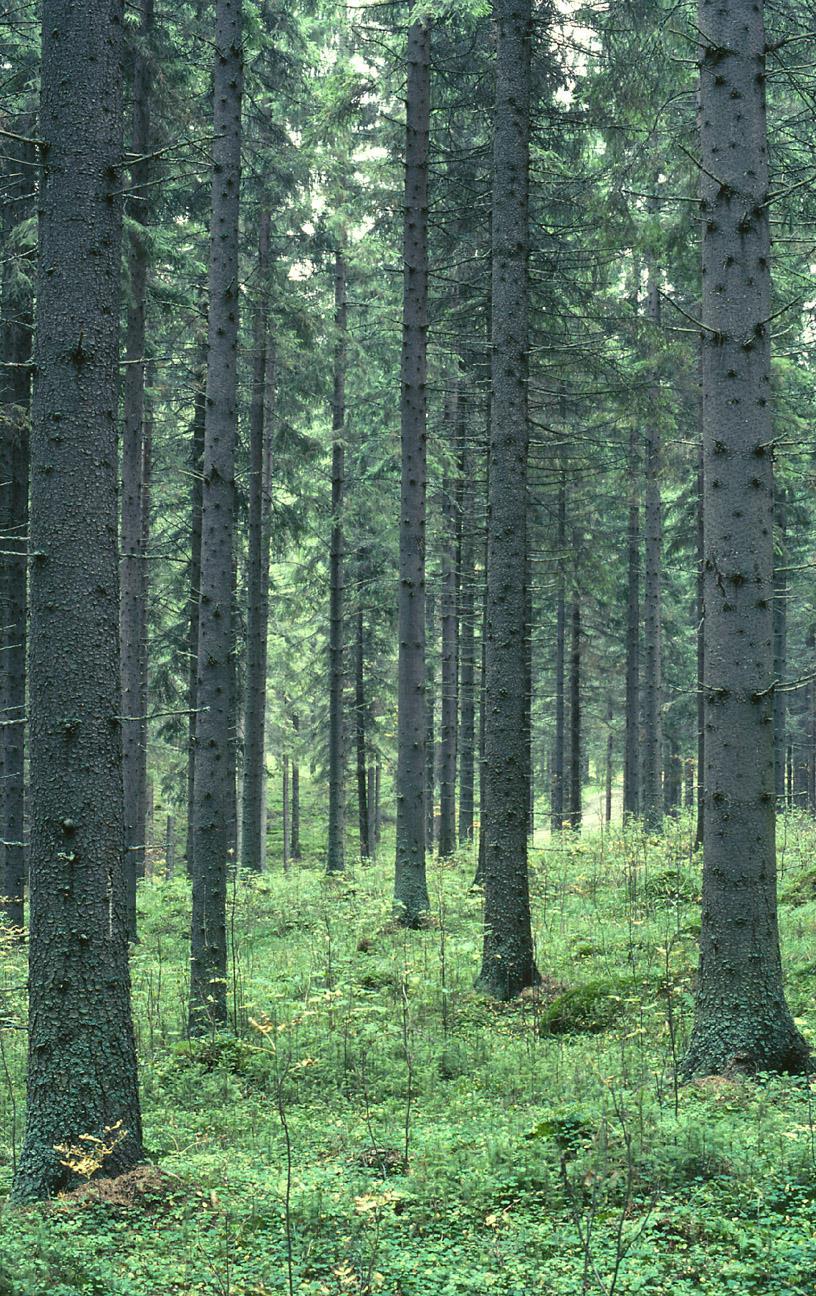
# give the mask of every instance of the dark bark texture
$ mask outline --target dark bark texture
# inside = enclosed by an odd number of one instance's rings
[[[654,407],[646,436],[645,541],[643,678],[642,700],[643,708],[643,758],[641,804],[644,825],[650,829],[658,829],[663,817],[662,764],[662,646],[661,601],[662,566],[661,434],[658,411]],[[655,333],[660,321],[660,314],[656,267],[649,265],[647,315],[653,327],[652,342],[656,345]]]
[[[265,743],[270,523],[270,500],[266,466],[270,415],[267,397],[275,388],[268,371],[270,349],[268,335],[269,296],[268,292],[270,213],[264,210],[259,221],[257,270],[258,294],[253,325],[253,373],[249,427],[250,443],[246,619],[246,664],[244,710],[241,859],[242,868],[259,873],[264,868],[265,845]]]
[[[242,20],[240,0],[217,0],[214,65],[214,127],[210,255],[208,277],[209,309],[202,512],[201,581],[199,628],[196,743],[194,785],[194,845],[190,1028],[196,1034],[226,1021],[226,886],[228,853],[235,798],[234,768],[235,702],[232,620],[233,614],[234,475],[237,428],[238,257],[242,87],[243,83]]]
[[[492,393],[489,461],[489,527],[485,671],[484,848],[485,928],[479,988],[497,998],[509,999],[538,980],[533,954],[527,862],[529,779],[526,730],[527,480],[529,437],[527,397],[528,355],[528,226],[531,11],[529,0],[495,0],[493,11],[497,31],[492,242]]]
[[[558,502],[558,528],[557,539],[558,549],[557,572],[555,660],[555,733],[551,785],[551,828],[554,833],[564,828],[565,800],[565,683],[566,617],[565,555],[566,545],[566,480],[563,471],[559,481]]]
[[[640,807],[640,565],[641,459],[637,426],[633,424],[629,433],[628,465],[629,487],[627,537],[627,615],[626,638],[625,715],[623,804],[624,818],[637,817]]]
[[[440,758],[439,766],[440,798],[439,852],[441,857],[449,857],[456,850],[456,775],[458,724],[458,614],[457,511],[454,481],[451,473],[446,471],[442,486],[443,532],[441,611],[442,644],[441,667]],[[457,427],[459,414],[459,386],[455,382],[448,396],[447,422],[449,427]]]
[[[188,875],[193,874],[195,800],[194,793],[195,759],[195,739],[198,698],[198,656],[201,567],[202,512],[206,393],[206,371],[203,367],[195,376],[194,413],[190,446],[191,494],[191,540],[189,574],[188,617],[188,739],[186,860]]]
[[[703,414],[705,473],[705,667],[706,699],[705,838],[701,947],[695,1023],[684,1065],[686,1074],[803,1070],[808,1064],[808,1048],[794,1025],[784,997],[777,925],[773,726],[773,483],[769,321],[771,294],[763,5],[727,0],[700,0],[698,23],[707,40],[701,51],[701,201],[703,217]]]
[[[121,289],[123,13],[121,0],[87,0],[82,6],[44,0],[41,117],[43,159],[37,332],[31,450],[32,488],[30,584],[31,898],[29,989],[29,1047],[26,1134],[13,1190],[17,1201],[46,1197],[73,1180],[58,1148],[89,1134],[116,1143],[102,1171],[117,1174],[142,1158],[140,1114],[130,1000],[123,844],[123,797],[119,678],[117,464],[118,319]]]
[[[396,916],[405,926],[419,927],[429,909],[425,862],[425,622],[426,411],[428,259],[428,162],[430,119],[430,23],[424,18],[411,24],[408,34],[407,64],[406,145],[403,264],[404,268],[403,327],[401,363],[401,481],[398,634],[398,722],[396,796],[396,853],[394,899]]]
[[[462,519],[459,582],[459,705],[460,709],[459,776],[459,843],[464,845],[472,841],[474,826],[475,746],[476,741],[475,720],[475,518],[475,488],[473,480],[474,465],[465,433],[460,460],[460,472],[462,483]]]

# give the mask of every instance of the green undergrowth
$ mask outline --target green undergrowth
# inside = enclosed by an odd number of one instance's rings
[[[0,1215],[0,1296],[270,1296],[291,1291],[308,1296],[430,1296],[636,1293],[798,1296],[813,1293],[816,1270],[816,1115],[808,1082],[767,1076],[747,1084],[715,1079],[678,1087],[674,1071],[690,1027],[699,929],[700,862],[690,848],[691,824],[680,819],[658,840],[635,830],[544,842],[532,855],[532,892],[540,987],[508,1005],[486,1001],[472,989],[480,958],[480,894],[471,888],[475,862],[467,852],[429,870],[435,922],[418,933],[395,929],[390,917],[390,845],[375,865],[354,864],[340,881],[325,878],[317,841],[286,877],[275,864],[260,880],[236,880],[229,895],[229,1031],[193,1042],[185,1038],[189,890],[184,879],[146,881],[140,892],[140,942],[131,956],[146,1135],[152,1170],[112,1189],[90,1186],[65,1200]],[[806,818],[789,816],[779,831],[782,927],[790,1002],[804,1031],[815,1036],[816,888],[811,884],[816,832]],[[23,970],[20,951],[9,944],[0,954],[0,1176],[7,1191],[22,1124],[24,1031]]]

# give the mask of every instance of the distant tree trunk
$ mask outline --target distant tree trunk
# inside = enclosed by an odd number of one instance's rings
[[[475,493],[473,481],[473,460],[466,440],[463,440],[460,467],[462,484],[462,536],[460,566],[460,656],[459,679],[460,729],[459,795],[459,843],[464,846],[472,841],[474,824],[475,714],[475,580],[474,525]]]
[[[555,671],[555,738],[553,756],[551,788],[551,831],[556,832],[563,830],[565,819],[565,711],[566,613],[565,559],[566,543],[566,479],[563,470],[560,475],[558,497],[558,523],[557,542],[558,548],[556,610]]]
[[[699,0],[698,23],[707,43],[702,47],[700,88],[703,291],[703,409],[705,466],[706,814],[701,945],[695,1022],[683,1068],[687,1075],[807,1070],[808,1048],[795,1026],[784,997],[777,922],[773,726],[773,482],[770,350],[771,283],[764,69],[766,50],[762,0],[748,6],[735,0]]]
[[[525,722],[525,757],[528,792],[527,837],[532,841],[535,833],[535,777],[533,719],[533,691],[534,687],[532,643],[533,609],[532,580],[532,566],[528,548],[527,565],[525,581]]]
[[[347,351],[347,272],[343,253],[338,249],[335,256],[334,274],[335,286],[335,321],[334,383],[332,416],[332,516],[330,570],[330,632],[329,655],[330,684],[329,713],[329,811],[327,869],[330,873],[342,872],[345,867],[344,842],[345,764],[343,703],[344,693],[344,534],[343,530],[345,437],[346,410],[345,393]]]
[[[426,411],[428,251],[428,165],[430,118],[430,21],[426,17],[413,22],[408,31],[404,227],[404,286],[401,373],[401,477],[397,774],[396,779],[397,827],[394,901],[398,920],[408,927],[420,927],[429,909],[425,864],[425,624]]]
[[[37,289],[38,317],[31,445],[30,639],[31,897],[26,1133],[12,1191],[17,1202],[49,1197],[77,1180],[62,1162],[58,1145],[121,1127],[122,1136],[102,1168],[105,1176],[123,1172],[142,1160],[141,1125],[130,1001],[125,884],[118,601],[116,438],[122,215],[122,5],[108,0],[90,0],[69,9],[61,0],[43,0],[40,132],[47,141],[39,194],[41,233]]]
[[[640,809],[640,712],[641,705],[640,670],[641,645],[640,634],[640,499],[641,468],[638,430],[634,422],[630,428],[627,470],[628,476],[627,575],[627,617],[625,695],[624,781],[623,798],[624,820],[637,816]]]
[[[24,840],[28,521],[32,307],[30,291],[21,286],[16,260],[6,247],[3,264],[0,390],[0,535],[0,593],[0,716],[4,723],[0,731],[0,842],[2,907],[9,928],[23,934],[26,855]],[[32,161],[32,147],[17,141],[3,140],[11,171],[19,173],[19,179],[9,178],[5,187],[4,234],[8,236],[16,223],[27,214],[26,194],[31,184],[29,168],[22,164]]]
[[[138,666],[138,708],[137,777],[140,791],[137,811],[137,822],[144,828],[141,854],[137,858],[137,874],[140,879],[145,876],[148,829],[148,812],[152,817],[148,780],[148,735],[149,653],[148,640],[150,573],[148,554],[151,529],[151,502],[153,459],[153,421],[151,404],[146,392],[143,429],[142,496],[142,531],[140,545],[142,557],[139,574],[140,580],[138,595],[139,617],[137,633],[140,647]],[[153,381],[153,370],[149,365],[146,379],[148,391]]]
[[[191,477],[191,551],[189,575],[188,620],[188,738],[186,862],[188,875],[192,877],[193,869],[195,801],[194,797],[195,737],[198,702],[198,653],[201,570],[203,472],[206,395],[206,371],[203,367],[195,379],[194,410],[190,451]]]
[[[371,854],[369,831],[368,791],[366,761],[366,709],[365,686],[365,635],[364,612],[362,601],[364,563],[362,554],[358,554],[358,607],[356,616],[355,663],[355,714],[356,770],[360,848],[361,859],[368,859]]]
[[[168,880],[172,879],[175,869],[174,819],[172,814],[168,814],[166,822],[165,847],[165,875]]]
[[[787,574],[785,570],[787,555],[786,500],[784,489],[778,492],[776,502],[776,533],[779,541],[775,549],[774,576],[774,679],[780,684],[784,682],[787,670]],[[778,808],[784,808],[785,792],[785,755],[787,748],[786,724],[787,720],[786,692],[781,686],[774,689],[774,710],[775,793]]]
[[[484,992],[501,999],[510,999],[539,979],[533,954],[527,861],[529,794],[525,724],[526,709],[527,531],[528,500],[527,477],[529,438],[527,399],[528,357],[528,226],[531,0],[494,0],[493,11],[496,29],[496,90],[493,146],[492,259],[492,391],[489,469],[485,723],[484,868],[485,905],[483,959],[478,984]]]
[[[367,771],[367,797],[368,819],[368,835],[370,855],[373,860],[376,856],[377,846],[377,769],[375,765],[370,764]]]
[[[643,705],[644,733],[642,808],[645,827],[658,830],[663,817],[662,760],[662,681],[661,574],[662,558],[661,438],[658,412],[652,410],[646,441],[644,642],[644,672]],[[647,312],[655,333],[660,322],[660,310],[657,277],[655,266],[650,264]]]
[[[190,1022],[191,1033],[199,1033],[226,1022],[226,872],[235,794],[233,755],[235,738],[233,628],[234,467],[237,430],[237,358],[239,295],[239,208],[243,66],[241,0],[216,0],[212,206],[209,275],[209,330],[202,515],[202,535],[196,744]]]
[[[697,487],[697,578],[696,585],[697,633],[696,637],[697,659],[697,790],[695,845],[702,848],[704,841],[705,808],[705,585],[704,486],[704,450],[701,438],[698,456]],[[700,416],[702,422],[702,409]]]
[[[271,507],[266,469],[271,412],[267,398],[274,384],[269,382],[269,296],[268,289],[269,267],[270,212],[266,210],[261,213],[259,224],[257,272],[258,294],[253,329],[253,374],[249,426],[249,498],[246,621],[246,670],[244,712],[244,751],[242,799],[241,865],[248,871],[261,872],[265,864],[265,756],[269,557]]]
[[[291,852],[291,858],[296,861],[301,859],[302,853],[300,838],[300,786],[299,765],[297,759],[293,756],[291,775],[291,830],[290,834]],[[297,739],[300,729],[299,716],[295,713],[292,718],[292,724]]]
[[[282,774],[282,859],[284,872],[288,871],[290,859],[289,847],[290,835],[290,794],[289,771],[289,757],[286,753],[283,757]]]
[[[121,574],[120,630],[121,642],[123,775],[129,936],[136,939],[136,880],[144,873],[146,765],[141,752],[142,727],[140,703],[145,646],[141,633],[146,624],[143,606],[143,577],[147,558],[142,546],[145,532],[144,479],[145,358],[148,260],[148,246],[145,232],[149,216],[150,137],[151,61],[141,43],[149,39],[153,17],[153,0],[136,0],[140,15],[139,39],[132,53],[133,118],[130,151],[139,159],[131,164],[132,220],[137,231],[130,236],[128,251],[128,272],[130,291],[124,349],[122,463]]]
[[[580,603],[576,595],[572,604],[571,617],[570,690],[570,791],[569,814],[570,826],[574,829],[580,828],[582,819],[582,788],[583,784],[581,686],[581,614]]]
[[[425,815],[425,835],[426,849],[432,853],[435,839],[436,742],[435,737],[436,688],[435,667],[435,600],[433,591],[426,588],[425,607],[425,639],[426,661],[425,688],[425,777],[424,795]]]
[[[443,505],[442,589],[441,608],[442,643],[441,678],[440,809],[439,852],[441,858],[449,857],[456,850],[456,781],[458,702],[458,617],[456,541],[458,524],[454,482],[447,471],[442,486]],[[459,385],[455,383],[449,395],[447,421],[450,427],[458,427]]]
[[[605,798],[604,821],[607,826],[611,823],[612,817],[613,785],[613,769],[614,743],[612,726],[613,722],[613,707],[612,700],[610,696],[607,701],[607,711],[606,715],[607,735],[605,766]]]

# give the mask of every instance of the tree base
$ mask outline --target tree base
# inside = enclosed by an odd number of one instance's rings
[[[787,1020],[763,1031],[757,1019],[745,1020],[712,1019],[696,1023],[687,1052],[679,1068],[681,1077],[686,1080],[701,1076],[718,1075],[729,1078],[748,1077],[761,1073],[804,1075],[813,1072],[813,1059],[807,1043],[786,1013]]]
[[[475,989],[486,996],[500,1002],[507,1002],[519,996],[523,991],[541,985],[541,976],[534,962],[528,961],[522,963],[512,964],[498,960],[494,955],[483,962],[482,969],[474,984]]]

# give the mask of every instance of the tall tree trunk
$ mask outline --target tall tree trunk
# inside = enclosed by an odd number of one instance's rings
[[[697,565],[696,598],[697,629],[696,638],[697,694],[697,773],[696,823],[695,845],[702,848],[704,841],[705,812],[705,597],[704,474],[705,470],[704,449],[701,435],[698,457],[697,480]],[[700,418],[702,426],[702,408]]]
[[[394,903],[398,920],[408,928],[421,925],[429,909],[425,862],[425,622],[426,413],[428,253],[428,164],[430,121],[430,19],[413,21],[408,31],[404,224],[404,286],[401,373],[401,468],[398,705],[396,800],[397,810]]]
[[[706,744],[705,801],[706,827],[700,960],[695,1023],[684,1065],[686,1074],[743,1073],[771,1070],[802,1071],[808,1067],[808,1050],[791,1017],[784,995],[777,923],[773,727],[773,480],[769,321],[771,300],[763,0],[748,6],[736,0],[699,0],[699,30],[706,34],[701,53],[701,181],[703,281],[703,408],[705,475]]]
[[[149,614],[150,568],[148,553],[151,522],[151,506],[153,451],[153,418],[149,397],[146,391],[143,427],[142,464],[142,531],[140,543],[141,561],[140,565],[138,598],[139,616],[137,631],[140,649],[138,664],[138,738],[136,752],[136,772],[139,789],[136,821],[144,828],[140,852],[137,856],[137,876],[142,879],[145,875],[149,823],[148,754],[149,649],[148,634]],[[148,391],[153,381],[153,370],[149,365],[146,379]]]
[[[344,534],[343,529],[345,425],[346,420],[345,389],[347,346],[347,299],[346,266],[343,254],[338,250],[335,257],[335,331],[332,473],[332,512],[330,574],[330,633],[329,656],[330,682],[329,715],[329,812],[327,870],[331,873],[341,872],[345,869],[344,848],[345,769],[343,700],[344,692]]]
[[[460,586],[460,633],[459,694],[460,716],[459,802],[459,842],[463,845],[472,842],[474,821],[475,716],[475,580],[474,525],[475,493],[473,481],[473,460],[466,440],[463,441],[460,463],[460,472],[463,485],[462,498],[462,535],[459,582]]]
[[[442,640],[441,677],[440,786],[439,854],[443,859],[452,855],[456,848],[456,773],[458,725],[458,608],[456,540],[458,526],[455,487],[447,471],[443,481],[443,534],[441,616]],[[448,401],[447,422],[449,427],[458,428],[459,408],[458,383],[455,379]]]
[[[640,494],[641,470],[638,427],[633,423],[630,429],[627,467],[629,492],[627,534],[627,619],[626,642],[624,769],[623,807],[625,820],[637,816],[640,809],[640,662],[641,652],[640,629]]]
[[[142,667],[146,646],[141,637],[146,621],[143,606],[143,580],[147,554],[142,550],[145,531],[144,479],[145,359],[148,258],[146,231],[149,217],[150,141],[151,61],[144,46],[149,39],[153,18],[153,0],[139,0],[140,26],[132,60],[133,115],[130,150],[138,159],[131,164],[132,210],[134,229],[129,241],[128,262],[130,297],[127,316],[123,394],[120,635],[121,639],[122,725],[125,836],[129,936],[136,939],[136,880],[144,873],[146,765],[141,752],[143,729],[141,718]]]
[[[298,760],[296,754],[292,758],[291,781],[291,815],[290,848],[291,858],[296,861],[301,859],[302,853],[300,838],[300,776]],[[299,738],[300,725],[299,717],[296,712],[291,719],[297,742]]]
[[[125,879],[119,673],[116,442],[118,327],[121,288],[123,15],[121,2],[91,0],[69,9],[61,0],[43,0],[40,132],[48,144],[43,161],[37,328],[31,448],[30,638],[31,890],[27,1123],[13,1190],[17,1201],[48,1197],[75,1180],[56,1148],[118,1127],[122,1134],[102,1168],[106,1175],[122,1172],[142,1160],[141,1125],[129,983]]]
[[[361,859],[368,859],[371,854],[369,831],[369,815],[366,758],[366,710],[365,687],[365,636],[364,609],[362,601],[362,592],[364,588],[364,562],[362,551],[358,555],[358,606],[356,616],[355,662],[355,716],[356,772],[360,850]]]
[[[555,736],[553,756],[551,788],[551,830],[558,833],[564,827],[565,803],[565,709],[566,613],[565,559],[566,543],[566,478],[563,470],[560,475],[558,497],[558,523],[557,540],[558,550],[557,573],[555,661]]]
[[[196,743],[190,1029],[195,1034],[226,1022],[227,957],[225,908],[229,826],[234,804],[234,768],[230,754],[235,736],[233,649],[235,454],[237,431],[237,362],[239,287],[238,245],[243,64],[241,0],[216,0],[214,79],[214,125],[210,257],[208,279],[209,301],[208,359],[203,480],[201,572]]]
[[[282,860],[284,872],[288,871],[290,858],[289,848],[290,836],[290,798],[289,757],[287,753],[283,756],[282,773]]]
[[[29,290],[21,287],[16,259],[7,244],[4,250],[2,282],[2,367],[0,371],[0,538],[0,685],[0,775],[0,843],[2,908],[9,928],[23,935],[26,870],[26,851],[24,841],[28,517],[29,481],[32,302]],[[27,143],[5,140],[4,151],[9,155],[8,168],[12,172],[5,189],[7,201],[3,213],[3,232],[7,241],[16,223],[25,217],[33,151]]]
[[[269,260],[270,212],[264,210],[259,221],[257,271],[258,293],[253,330],[254,363],[249,426],[250,441],[246,624],[246,670],[244,712],[244,753],[242,797],[241,865],[248,871],[261,872],[264,866],[265,848],[265,751],[270,519],[269,483],[266,472],[270,431],[267,397],[271,386],[268,373]]]
[[[571,619],[570,704],[570,780],[569,820],[571,828],[576,829],[581,827],[582,814],[583,761],[581,697],[581,614],[580,603],[576,594],[572,605]]]
[[[191,479],[191,551],[189,575],[188,618],[188,737],[186,862],[188,876],[193,875],[195,801],[194,796],[195,738],[198,703],[198,652],[201,576],[202,513],[206,391],[206,371],[204,366],[195,378],[194,411],[190,449]]]
[[[642,810],[645,827],[658,830],[663,817],[662,760],[662,637],[661,614],[662,516],[661,481],[661,434],[657,409],[652,412],[646,439],[644,650],[643,721],[644,719]],[[649,273],[647,313],[652,326],[652,342],[656,345],[657,328],[660,322],[660,310],[656,267],[650,263]]]
[[[776,502],[776,524],[777,544],[775,548],[774,575],[774,676],[779,685],[783,684],[787,671],[787,574],[785,570],[787,554],[786,499],[784,489],[778,491]],[[785,755],[787,747],[787,696],[783,687],[777,687],[774,692],[774,713],[775,793],[778,808],[784,808],[785,790]]]
[[[436,748],[435,725],[436,700],[435,651],[435,599],[433,590],[426,588],[425,607],[425,642],[426,660],[425,683],[425,776],[424,793],[426,849],[432,853],[435,839],[436,771]]]
[[[484,836],[484,872],[485,901],[483,957],[479,986],[499,999],[509,999],[539,980],[533,953],[527,860],[529,796],[525,726],[526,700],[527,541],[529,432],[527,402],[528,352],[528,226],[531,0],[494,0],[493,11],[497,30],[492,213],[492,392],[489,467],[487,598]]]
[[[376,858],[377,848],[377,767],[373,764],[369,764],[367,772],[367,796],[369,853],[372,859]]]

